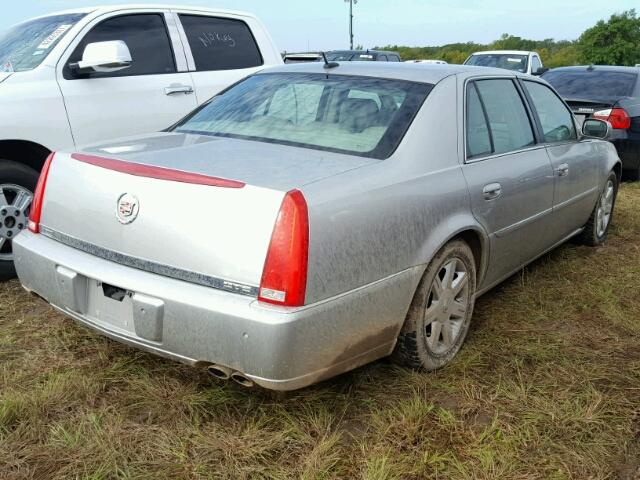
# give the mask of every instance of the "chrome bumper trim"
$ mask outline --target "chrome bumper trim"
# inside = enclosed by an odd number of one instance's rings
[[[207,287],[251,297],[257,297],[259,287],[235,282],[195,272],[189,271],[116,252],[84,241],[41,225],[41,234],[53,240],[91,255],[129,267],[167,277]]]

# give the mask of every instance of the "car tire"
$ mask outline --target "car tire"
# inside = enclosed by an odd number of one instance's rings
[[[15,197],[13,193],[22,189],[33,194],[38,180],[39,174],[36,170],[18,162],[0,159],[0,197],[0,220],[2,229],[0,231],[5,232],[12,230],[12,237],[14,237],[13,233],[18,231],[18,226],[22,226],[20,230],[26,228],[26,214],[28,211],[28,206],[19,217],[19,223],[16,224],[14,219],[14,225],[5,222],[7,218],[6,212],[2,216],[2,211],[12,204]],[[4,237],[6,239],[0,249],[0,281],[5,281],[16,276],[15,270],[11,253],[11,239]],[[13,228],[8,230],[7,225],[11,225]]]
[[[613,218],[614,209],[618,191],[619,181],[617,174],[612,171],[607,178],[604,186],[598,197],[598,199],[593,211],[588,221],[579,237],[580,242],[589,246],[597,246],[601,245],[606,241]]]
[[[453,359],[460,349],[467,335],[474,307],[476,288],[476,263],[470,247],[463,240],[454,240],[447,244],[437,253],[428,266],[418,287],[397,341],[392,357],[395,362],[414,369],[431,371],[444,367]]]

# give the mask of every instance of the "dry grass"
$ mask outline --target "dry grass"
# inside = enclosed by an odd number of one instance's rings
[[[89,332],[26,295],[15,281],[0,287],[0,479],[70,479],[254,478],[479,479],[640,479],[640,186],[623,185],[615,225],[607,245],[596,249],[567,245],[550,254],[479,300],[469,340],[453,366],[434,374],[414,373],[381,361],[311,388],[278,399],[260,391],[215,382],[199,371],[144,354]]]

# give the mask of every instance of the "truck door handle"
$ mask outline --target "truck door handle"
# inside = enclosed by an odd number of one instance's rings
[[[558,166],[556,170],[557,175],[561,177],[568,176],[569,172],[569,165],[565,163]]]
[[[497,183],[492,183],[484,186],[483,191],[483,196],[485,200],[492,200],[497,198],[502,195],[502,188],[501,184]]]
[[[186,95],[194,93],[193,87],[189,85],[172,84],[164,89],[166,95],[174,95],[180,93],[182,93]]]

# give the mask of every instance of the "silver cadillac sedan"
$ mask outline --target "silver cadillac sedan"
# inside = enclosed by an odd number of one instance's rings
[[[298,389],[388,355],[411,368],[431,370],[445,366],[459,351],[468,331],[476,298],[539,256],[574,236],[592,246],[604,242],[611,222],[621,166],[614,147],[608,142],[609,124],[588,119],[579,130],[570,110],[544,80],[511,72],[477,67],[354,63],[339,64],[297,64],[265,70],[229,88],[165,132],[54,154],[48,159],[34,195],[28,230],[15,239],[16,268],[23,286],[74,319],[110,337],[146,351],[209,370],[216,377],[277,390]]]

